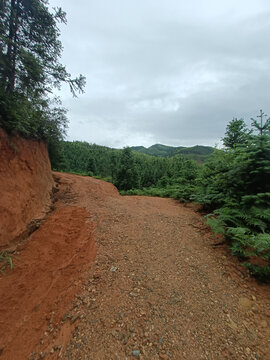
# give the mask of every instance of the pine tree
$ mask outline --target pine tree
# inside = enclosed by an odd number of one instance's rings
[[[252,122],[252,126],[256,128],[259,132],[260,136],[265,135],[270,135],[270,118],[268,118],[263,124],[263,118],[268,116],[264,113],[262,112],[264,111],[260,110],[260,114],[256,117],[260,119],[260,122],[259,122],[253,118],[251,118]]]
[[[139,178],[137,169],[133,153],[129,147],[126,147],[122,152],[120,160],[120,168],[117,175],[116,181],[116,185],[119,190],[126,190],[133,189],[139,187]]]
[[[51,100],[47,97],[55,87],[59,88],[62,82],[68,83],[73,95],[78,91],[82,91],[85,83],[85,78],[81,75],[77,78],[73,79],[59,60],[62,52],[62,46],[59,40],[60,32],[58,26],[59,22],[66,23],[66,15],[61,8],[55,9],[54,13],[49,12],[47,0],[0,0],[0,82],[0,123],[6,130],[19,132],[25,135],[37,137],[45,137],[49,135],[48,127],[58,129],[60,135],[64,131],[66,124],[65,112],[57,110],[59,103],[51,110]]]
[[[223,139],[223,143],[225,147],[229,148],[233,148],[239,145],[244,144],[246,143],[251,132],[248,129],[243,119],[240,119],[234,118],[227,126],[225,135]]]
[[[97,171],[96,161],[92,154],[91,154],[88,159],[87,167],[87,171],[93,173],[91,174],[96,175]]]
[[[214,166],[210,177],[203,176],[201,180],[201,190],[199,195],[206,204],[208,198],[217,208],[214,212],[208,219],[208,223],[216,233],[221,233],[232,241],[232,251],[236,255],[247,259],[247,265],[252,272],[261,277],[269,276],[270,272],[270,157],[270,138],[269,133],[270,119],[263,120],[266,116],[261,110],[258,117],[261,121],[253,120],[252,125],[260,134],[249,135],[244,145],[235,147],[223,152],[223,160],[229,159],[229,162],[223,161],[223,166],[224,171],[220,172],[216,161],[213,162]],[[203,169],[208,169],[209,165],[207,162]],[[228,163],[225,168],[224,163]],[[205,176],[210,173],[205,172]],[[218,197],[219,202],[215,201]]]

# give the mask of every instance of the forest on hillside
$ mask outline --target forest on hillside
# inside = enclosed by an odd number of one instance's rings
[[[209,146],[202,146],[198,145],[191,147],[182,147],[184,146],[176,147],[168,146],[161,144],[156,144],[146,148],[143,146],[135,146],[131,147],[132,150],[140,153],[155,156],[164,157],[178,155],[182,155],[186,158],[196,161],[200,163],[204,162],[207,158],[215,150]]]

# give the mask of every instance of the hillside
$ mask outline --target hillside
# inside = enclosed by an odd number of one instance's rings
[[[131,147],[132,150],[143,154],[154,156],[160,156],[164,157],[168,156],[172,156],[175,149],[181,149],[184,147],[180,147],[178,148],[161,144],[156,144],[146,148],[143,146],[135,146]]]
[[[198,145],[191,147],[185,147],[181,146],[177,147],[169,146],[161,144],[156,144],[147,148],[143,146],[136,146],[130,147],[133,151],[148,155],[162,157],[170,157],[176,155],[182,155],[187,158],[195,160],[201,162],[205,161],[208,155],[209,155],[215,150],[209,146]]]

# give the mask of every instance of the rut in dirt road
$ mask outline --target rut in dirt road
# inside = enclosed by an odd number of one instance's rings
[[[79,314],[81,318],[72,339],[64,355],[65,359],[111,360],[133,359],[137,358],[142,359],[266,359],[270,358],[269,327],[270,305],[269,286],[258,285],[255,281],[249,278],[246,272],[235,259],[231,258],[226,248],[212,249],[211,244],[217,241],[205,226],[201,216],[190,207],[186,207],[175,200],[144,197],[120,197],[113,186],[97,180],[64,174],[57,174],[61,181],[70,182],[73,191],[76,196],[75,205],[84,206],[91,215],[91,221],[96,222],[95,238],[98,246],[96,261],[90,272],[89,277],[76,301],[73,305],[72,316]]]

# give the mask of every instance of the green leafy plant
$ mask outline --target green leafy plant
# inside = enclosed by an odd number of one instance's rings
[[[73,96],[83,91],[85,84],[85,78],[81,75],[73,79],[66,69],[60,62],[63,47],[59,39],[60,35],[59,23],[66,23],[66,13],[60,8],[49,9],[48,0],[9,0],[0,2],[0,124],[8,133],[15,134],[28,138],[43,139],[47,141],[53,166],[61,162],[61,152],[56,144],[64,137],[67,126],[66,109],[61,107],[61,102],[58,98],[52,99],[53,88],[59,89],[63,82],[68,84]]]
[[[5,271],[8,267],[12,270],[14,267],[14,266],[11,254],[7,251],[2,251],[0,254],[0,273],[4,273]]]
[[[228,150],[215,153],[204,166],[200,176],[196,200],[207,206],[214,211],[207,216],[207,223],[215,232],[223,235],[231,244],[232,253],[245,261],[244,265],[257,277],[266,278],[270,273],[270,138],[269,134],[270,120],[262,121],[266,115],[260,110],[259,121],[253,119],[252,126],[258,134],[248,132],[242,121],[232,125],[241,125],[241,130],[245,129],[243,142],[238,141],[237,146],[233,146]]]

